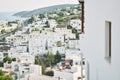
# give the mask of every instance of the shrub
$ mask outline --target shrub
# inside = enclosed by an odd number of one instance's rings
[[[11,58],[7,56],[7,58],[6,56],[3,60],[3,62],[7,62],[7,60],[9,64],[10,62],[11,64],[12,60]]]
[[[62,42],[61,41],[57,41],[57,46],[60,47],[62,46]]]
[[[16,58],[12,58],[12,61],[16,61]]]
[[[3,67],[3,62],[0,61],[0,67]]]
[[[44,75],[50,76],[54,76],[54,72],[52,71],[48,71],[44,73],[46,74]]]

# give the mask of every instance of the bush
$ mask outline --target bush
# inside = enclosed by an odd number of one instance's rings
[[[12,58],[12,61],[16,61],[16,58]]]
[[[54,72],[52,71],[48,71],[44,73],[46,74],[44,75],[50,76],[54,76]]]
[[[0,61],[0,67],[3,67],[3,62]]]
[[[68,24],[67,29],[72,29],[72,27],[73,26],[69,25]]]
[[[5,74],[0,68],[0,80],[14,80],[13,77],[9,76],[10,75],[5,75]]]
[[[57,41],[57,46],[60,47],[62,46],[62,42],[61,41]]]
[[[77,33],[77,31],[74,27],[72,30],[72,33]]]
[[[1,30],[1,34],[5,33],[6,31],[7,30],[3,29]]]
[[[7,56],[7,58],[6,56],[3,60],[3,62],[7,62],[7,60],[9,64],[10,62],[11,64],[12,60],[11,58]]]

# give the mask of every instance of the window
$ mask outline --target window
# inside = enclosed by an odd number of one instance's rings
[[[109,21],[105,21],[105,58],[109,59],[110,61],[111,57],[111,22]]]

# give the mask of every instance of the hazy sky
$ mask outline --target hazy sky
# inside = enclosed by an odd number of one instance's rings
[[[76,4],[79,2],[76,0],[0,0],[0,12],[4,12],[17,11],[31,10],[43,7],[52,6],[50,5],[64,4]]]

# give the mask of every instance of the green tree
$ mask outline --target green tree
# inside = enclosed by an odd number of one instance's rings
[[[41,58],[40,60],[38,56],[36,56],[35,60],[35,64],[43,66],[42,67],[42,74],[45,74],[45,67],[42,61],[41,62]]]
[[[4,75],[4,80],[14,80],[11,76],[7,75],[5,77]]]
[[[67,25],[67,29],[72,29],[72,26],[71,25]]]
[[[44,23],[46,24],[45,28],[49,28],[50,26],[49,22],[47,21]]]
[[[0,80],[14,80],[11,76],[7,75],[5,75],[5,74],[0,68]]]
[[[28,24],[30,24],[34,22],[35,20],[33,16],[28,20]]]
[[[58,14],[61,18],[62,16],[63,18],[64,14],[63,12],[59,12]]]
[[[77,33],[77,31],[74,27],[72,30],[72,33]]]
[[[54,59],[54,55],[51,51],[48,55],[47,59],[50,63],[50,67],[51,66],[55,63],[53,61]]]
[[[41,19],[46,17],[45,16],[44,14],[39,14],[39,18]]]
[[[53,26],[52,31],[55,32],[55,27],[54,28]]]
[[[0,61],[0,67],[3,67],[3,62]]]
[[[7,58],[6,56],[3,60],[3,62],[6,62],[11,63],[12,61],[12,59],[11,58],[7,56]]]
[[[61,41],[57,41],[57,46],[60,47],[62,46],[62,42]]]
[[[59,17],[57,18],[56,19],[57,23],[61,25],[65,25],[68,21],[68,18]]]
[[[52,71],[47,71],[45,74],[45,75],[50,76],[54,76],[54,72]]]
[[[4,72],[0,69],[0,76],[4,76]]]
[[[61,60],[61,56],[59,52],[60,51],[57,51],[55,57],[55,64],[59,63]]]
[[[79,39],[79,33],[76,33],[76,39],[80,40]]]
[[[16,61],[16,58],[12,58],[12,61]]]

